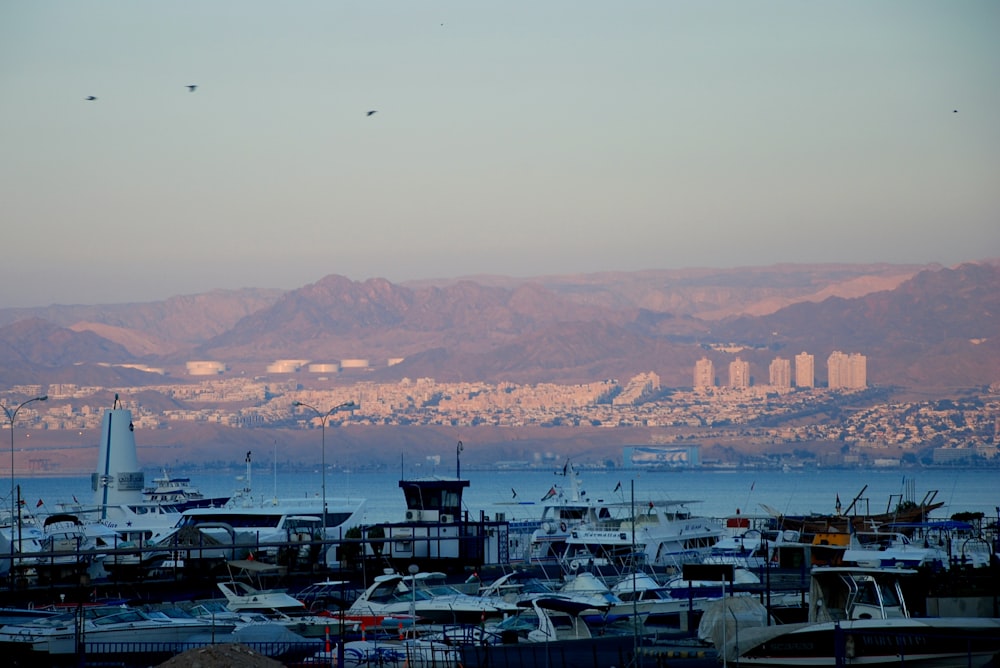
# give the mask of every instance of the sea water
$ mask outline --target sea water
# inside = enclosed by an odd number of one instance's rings
[[[687,501],[692,513],[719,518],[736,513],[759,516],[773,510],[785,514],[834,513],[838,498],[845,513],[853,501],[857,513],[881,513],[891,511],[901,499],[920,503],[928,493],[936,492],[935,501],[947,504],[932,514],[933,519],[944,519],[961,512],[982,512],[987,519],[996,519],[1000,502],[1000,472],[986,469],[859,470],[814,468],[800,471],[746,470],[720,472],[711,470],[646,471],[609,469],[583,470],[578,474],[589,499],[641,504],[651,501]],[[569,481],[559,468],[552,470],[461,470],[461,477],[470,482],[462,501],[471,518],[502,513],[509,520],[538,518],[542,499],[551,488],[569,490]],[[401,521],[405,510],[399,472],[354,472],[329,470],[326,477],[326,498],[365,498],[367,507],[366,522]],[[56,502],[92,503],[94,497],[89,476],[15,479],[28,508],[53,512]],[[321,471],[277,473],[262,463],[254,466],[250,485],[254,499],[321,497],[323,481]],[[191,474],[191,483],[207,497],[227,496],[246,486],[246,480],[233,474]],[[406,471],[407,479],[433,475],[453,477],[456,473],[439,467],[435,470]],[[147,486],[161,472],[148,470],[145,474]],[[0,481],[3,497],[10,497],[9,486]]]

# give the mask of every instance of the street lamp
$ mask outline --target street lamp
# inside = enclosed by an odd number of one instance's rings
[[[327,421],[333,413],[343,409],[351,409],[355,407],[355,402],[351,401],[346,402],[333,407],[324,413],[315,407],[300,401],[294,401],[292,405],[295,407],[300,407],[312,410],[321,419],[322,461],[322,520],[323,538],[325,541],[327,534],[327,513],[326,490],[325,437],[325,429]]]
[[[9,421],[10,425],[11,457],[11,502],[12,512],[11,516],[10,567],[11,588],[13,588],[14,564],[14,541],[15,513],[17,513],[18,532],[19,531],[20,509],[17,505],[17,501],[15,497],[14,454],[15,450],[14,427],[16,416],[20,409],[29,404],[36,401],[45,401],[48,399],[47,395],[42,395],[23,402],[16,407],[12,411],[5,405],[0,404]]]

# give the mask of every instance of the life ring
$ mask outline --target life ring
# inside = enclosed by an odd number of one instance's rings
[[[560,526],[560,530],[565,533],[568,529],[567,523],[564,521],[562,521],[559,526]]]

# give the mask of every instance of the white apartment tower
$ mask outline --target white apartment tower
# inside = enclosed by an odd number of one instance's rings
[[[694,388],[704,388],[713,387],[715,383],[714,380],[715,375],[713,362],[709,359],[704,357],[696,362],[694,370],[694,380],[693,384]]]
[[[733,388],[744,388],[749,387],[750,382],[749,369],[749,363],[738,357],[729,364],[729,386]]]
[[[815,387],[814,372],[814,356],[804,351],[795,356],[795,386],[805,388],[811,388]]]
[[[828,370],[828,384],[831,389],[862,389],[867,387],[866,357],[858,353],[846,354],[840,351],[834,351],[829,357],[827,362]]]
[[[791,363],[788,359],[777,357],[770,363],[769,370],[769,377],[770,385],[774,387],[787,389],[791,387]]]
[[[863,389],[867,387],[867,357],[859,353],[851,353],[848,358],[848,367],[850,387],[854,389]]]

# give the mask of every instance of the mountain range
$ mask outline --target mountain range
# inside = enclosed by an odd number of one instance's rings
[[[749,361],[756,383],[767,384],[767,366],[775,356],[790,358],[805,350],[815,355],[817,381],[825,381],[825,359],[833,349],[867,355],[869,384],[909,387],[963,388],[1000,382],[1000,261],[988,260],[955,266],[874,264],[784,265],[730,269],[680,269],[522,278],[486,276],[395,284],[383,279],[356,281],[334,274],[294,290],[257,289],[221,290],[147,303],[0,309],[0,372],[7,386],[56,382],[114,387],[162,384],[165,377],[135,367],[144,365],[165,370],[172,382],[186,382],[185,361],[218,360],[233,372],[259,375],[276,359],[294,359],[334,363],[343,359],[367,359],[372,365],[365,371],[345,369],[341,377],[387,382],[407,377],[455,381],[576,383],[653,371],[667,387],[691,386],[694,361],[706,355],[722,370],[737,355]]]

